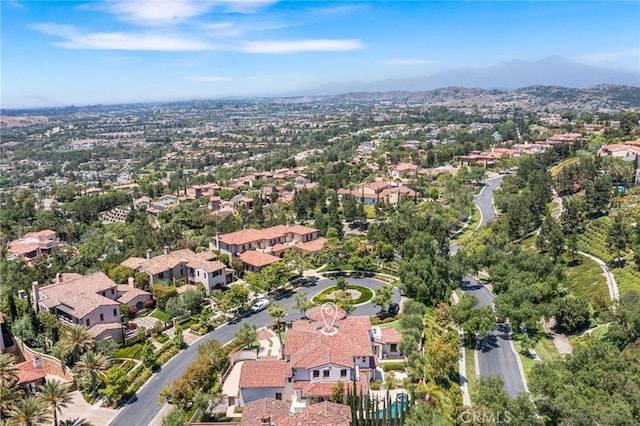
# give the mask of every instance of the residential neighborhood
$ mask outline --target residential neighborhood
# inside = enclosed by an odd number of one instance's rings
[[[550,382],[578,388],[573,405],[597,389],[605,399],[617,394],[628,425],[639,419],[632,402],[616,384],[609,391],[579,380],[589,370],[612,371],[609,359],[634,384],[638,332],[631,320],[639,305],[638,245],[640,124],[637,111],[553,111],[500,101],[475,105],[427,102],[427,98],[381,96],[275,102],[269,100],[162,104],[152,119],[143,105],[82,107],[80,112],[48,111],[45,120],[16,121],[2,127],[2,240],[0,317],[3,387],[9,393],[0,415],[10,419],[27,403],[45,406],[41,424],[57,424],[164,425],[192,424],[291,425],[419,424],[426,417],[444,424],[463,424],[464,416],[508,409],[518,425],[576,418]],[[42,401],[54,386],[66,397],[55,410]],[[605,410],[598,401],[588,414],[603,421]],[[590,360],[583,366],[569,364],[575,355]],[[48,154],[31,155],[41,145]]]

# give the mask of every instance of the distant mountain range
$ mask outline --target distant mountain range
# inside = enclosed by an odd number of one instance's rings
[[[377,101],[411,102],[427,104],[448,106],[493,105],[501,104],[505,106],[519,107],[529,110],[564,111],[568,110],[598,112],[610,112],[624,110],[633,110],[640,111],[640,87],[606,84],[585,88],[573,88],[554,86],[531,86],[513,90],[505,90],[458,87],[446,87],[425,91],[358,92],[354,92],[326,97],[330,100],[346,102]]]
[[[582,88],[605,84],[610,84],[632,86],[640,86],[640,72],[625,71],[595,67],[583,64],[558,56],[552,56],[541,60],[532,62],[519,60],[500,63],[494,66],[486,68],[458,68],[421,77],[392,79],[383,80],[369,83],[345,83],[320,87],[310,90],[306,94],[335,94],[349,92],[423,91],[444,87],[457,86],[487,89],[499,89],[504,90],[517,89],[530,86],[559,86],[573,88]]]

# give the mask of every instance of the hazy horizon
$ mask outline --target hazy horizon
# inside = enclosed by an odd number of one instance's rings
[[[604,79],[610,76],[640,76],[640,2],[384,2],[376,1],[356,2],[232,0],[112,1],[66,2],[1,1],[2,23],[1,107],[5,109],[206,99],[316,95],[324,91],[336,93],[382,81],[418,79],[483,69],[490,73],[516,60],[531,63],[558,56],[577,66],[590,66],[607,72],[592,77]],[[571,72],[569,68],[558,68],[557,82],[571,82]]]

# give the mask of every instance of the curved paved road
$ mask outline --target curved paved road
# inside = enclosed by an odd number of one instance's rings
[[[479,340],[475,353],[477,374],[484,376],[499,375],[503,379],[506,391],[511,397],[515,397],[521,392],[528,392],[526,381],[519,358],[513,346],[510,335],[510,327],[506,324],[499,324],[497,330],[490,331],[487,336]],[[491,221],[496,219],[497,215],[493,203],[493,192],[502,183],[503,175],[483,181],[486,185],[474,200],[481,213],[481,218],[477,229]],[[478,307],[490,306],[496,296],[480,281],[476,277],[466,276],[461,286],[462,290],[475,296],[478,300]]]
[[[234,323],[228,323],[207,334],[174,357],[169,363],[165,364],[159,372],[153,375],[147,383],[136,394],[133,400],[123,408],[109,425],[114,426],[149,425],[161,408],[158,404],[159,394],[162,387],[180,376],[188,363],[195,359],[198,347],[207,341],[214,338],[224,344],[233,340],[236,332],[245,320],[256,324],[259,328],[273,323],[266,310],[258,313],[244,317]],[[300,288],[296,291],[307,291],[307,295],[310,297],[335,284],[335,279],[324,278],[319,280],[312,286]],[[293,308],[295,291],[276,302],[289,308],[286,320],[300,319],[300,313]],[[385,283],[371,278],[347,278],[347,282],[373,289]],[[356,308],[354,315],[374,315],[379,312],[379,308],[367,303]],[[398,304],[401,296],[394,287],[393,296],[393,301]]]

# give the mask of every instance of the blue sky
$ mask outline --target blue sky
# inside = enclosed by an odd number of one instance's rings
[[[185,0],[19,1],[1,0],[1,107],[10,108],[243,96],[264,96],[297,94],[334,84],[422,76],[459,67],[487,67],[509,60],[535,61],[556,54],[589,65],[639,72],[640,68],[640,2],[447,1],[433,2],[409,1],[370,1],[358,2],[239,0]]]

